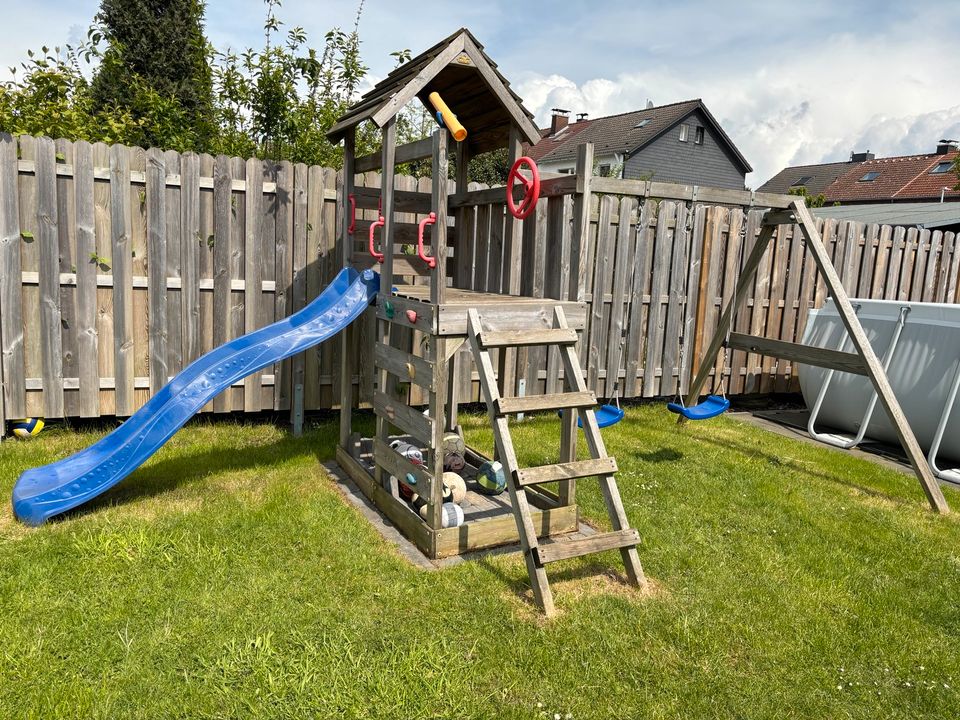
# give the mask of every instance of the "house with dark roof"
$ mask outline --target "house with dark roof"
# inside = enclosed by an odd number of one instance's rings
[[[784,193],[802,187],[811,195],[823,194],[827,203],[854,204],[868,203],[960,201],[960,190],[954,189],[958,179],[953,167],[959,153],[956,141],[941,140],[934,153],[884,158],[876,158],[873,153],[853,153],[848,162],[787,167],[757,189],[761,192]]]
[[[578,146],[585,142],[593,143],[597,174],[734,189],[743,189],[745,175],[753,169],[700,99],[696,99],[661,106],[649,106],[641,110],[593,119],[582,116],[575,122],[569,122],[569,111],[557,109],[553,111],[551,127],[541,130],[542,140],[527,151],[544,172],[573,173]]]

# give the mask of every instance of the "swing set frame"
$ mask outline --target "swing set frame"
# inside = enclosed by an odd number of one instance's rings
[[[939,513],[948,514],[949,507],[938,482],[892,389],[884,368],[868,339],[824,245],[813,218],[802,199],[798,198],[790,203],[786,210],[767,210],[761,222],[761,230],[737,279],[732,297],[723,310],[715,333],[702,357],[698,370],[689,387],[685,407],[696,405],[721,350],[737,349],[820,367],[863,375],[869,378],[896,431],[898,437],[931,508]],[[828,292],[835,302],[838,313],[853,346],[853,353],[739,333],[732,331],[734,316],[745,300],[751,283],[772,240],[777,226],[784,223],[794,223],[798,225]],[[677,424],[683,424],[688,419],[681,413]]]

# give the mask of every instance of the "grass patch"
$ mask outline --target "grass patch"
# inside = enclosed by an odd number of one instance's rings
[[[337,419],[317,422],[299,439],[269,424],[199,421],[188,426],[132,477],[91,506],[38,529],[23,528],[4,509],[0,525],[0,717],[515,718],[703,717],[798,718],[954,717],[960,707],[960,522],[929,512],[915,479],[850,455],[786,439],[726,418],[678,429],[660,406],[631,407],[626,420],[603,433],[622,470],[620,487],[629,516],[644,538],[640,556],[653,583],[645,594],[624,586],[617,552],[550,566],[560,617],[545,622],[530,608],[525,567],[516,556],[492,556],[430,574],[411,567],[346,503],[319,465],[333,456]],[[6,498],[21,470],[70,454],[101,435],[53,429],[33,441],[0,445],[0,480]],[[559,423],[542,417],[517,426],[515,437],[523,464],[554,462]],[[595,482],[581,482],[577,495],[588,519],[603,527],[605,515]],[[492,438],[483,416],[467,416],[463,420],[472,443],[489,448]],[[960,495],[948,491],[948,500],[960,508]]]

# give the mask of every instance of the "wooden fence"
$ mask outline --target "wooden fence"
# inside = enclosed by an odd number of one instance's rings
[[[0,418],[128,416],[188,363],[214,347],[302,308],[341,268],[343,256],[336,239],[338,174],[329,168],[37,138],[0,136],[0,374]],[[720,306],[734,292],[743,241],[757,233],[761,211],[742,207],[703,206],[681,192],[673,199],[647,197],[635,183],[604,180],[605,194],[592,196],[591,220],[585,247],[575,247],[573,194],[547,197],[524,224],[521,248],[510,247],[504,231],[505,208],[500,193],[467,193],[477,200],[460,208],[458,236],[452,236],[451,273],[459,287],[537,296],[581,298],[589,303],[588,324],[579,348],[590,386],[609,397],[616,378],[625,397],[672,396],[684,390],[696,358],[716,324]],[[960,253],[954,234],[827,220],[819,223],[848,291],[852,296],[956,302]],[[801,337],[808,309],[823,303],[824,293],[796,228],[785,224],[752,285],[748,304],[737,319],[737,330],[789,340]],[[330,408],[339,396],[339,340],[265,370],[233,386],[204,409],[213,412],[285,410]],[[727,364],[718,361],[714,382],[726,374],[729,393],[792,391],[798,386],[790,364],[737,351]],[[429,210],[429,181],[399,177],[397,246],[410,242],[415,223]],[[534,349],[518,354],[517,373],[525,392],[555,391],[560,366],[557,355]],[[362,242],[376,210],[376,173],[358,177],[358,219],[354,250],[355,264],[370,266]],[[479,398],[475,372],[464,362],[460,392],[463,400]],[[354,376],[363,402],[371,397],[373,374],[363,361]],[[369,313],[361,322],[360,342],[372,344],[373,323]]]

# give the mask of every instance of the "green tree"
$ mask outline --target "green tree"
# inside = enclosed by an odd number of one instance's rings
[[[276,42],[283,24],[276,15],[281,0],[265,0],[267,15],[264,27],[265,44],[262,50],[248,49],[240,53],[229,51],[216,53],[213,73],[220,133],[218,151],[243,156],[253,155],[338,167],[342,162],[342,149],[326,140],[326,131],[353,101],[367,70],[360,57],[359,21],[364,3],[359,5],[352,31],[348,32],[335,28],[326,34],[322,52],[309,47],[306,32],[298,26],[287,31],[281,43]],[[374,150],[377,142],[371,128],[359,128],[357,154]]]
[[[98,48],[101,41],[106,41],[106,48],[99,57],[100,62],[93,79],[91,91],[95,110],[126,110],[136,119],[143,119],[141,144],[169,146],[186,144],[203,147],[215,133],[213,107],[212,77],[207,41],[203,30],[204,8],[203,0],[101,0],[101,7],[89,36],[92,47]]]
[[[83,139],[91,141],[127,142],[140,134],[139,124],[128,111],[100,112],[95,109],[89,86],[75,53],[69,47],[65,53],[59,48],[42,47],[40,54],[28,50],[28,58],[17,67],[10,67],[14,79],[0,85],[0,131],[15,134],[45,135],[56,138]]]
[[[825,195],[821,193],[814,196],[810,194],[805,186],[800,186],[796,187],[792,187],[788,190],[788,194],[801,197],[803,198],[807,207],[812,208],[816,208],[823,207],[826,203]]]

